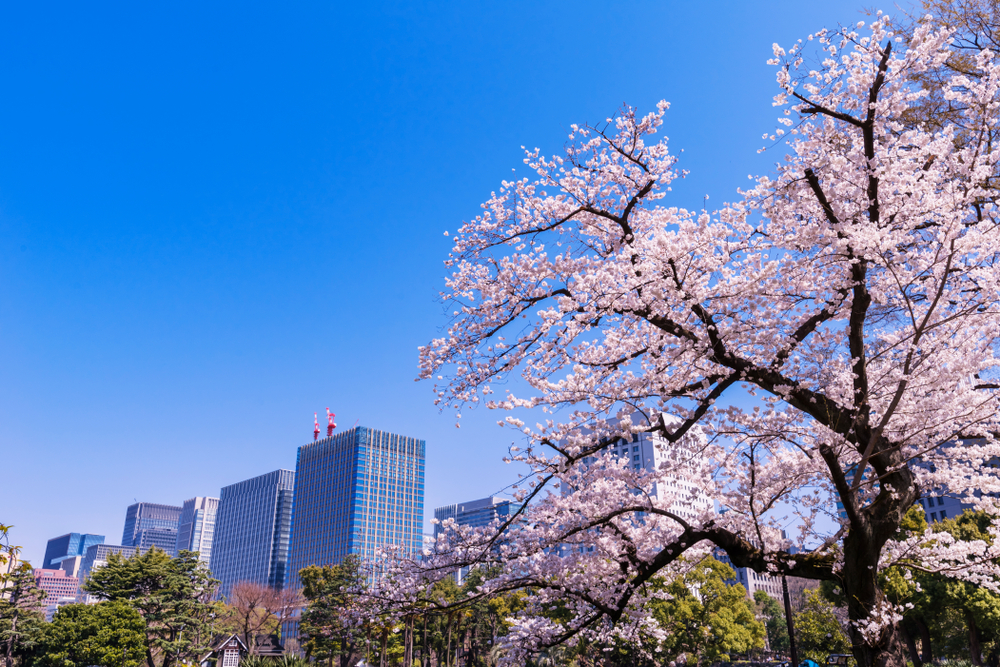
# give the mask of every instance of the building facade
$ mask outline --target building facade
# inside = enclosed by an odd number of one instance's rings
[[[487,526],[497,521],[502,523],[514,514],[520,509],[521,504],[511,500],[496,496],[436,508],[434,512],[435,523],[434,528],[434,536],[438,537],[443,522],[448,519],[454,519],[457,525],[477,528]]]
[[[182,507],[177,507],[151,503],[139,502],[128,507],[121,545],[134,547],[144,551],[154,546],[176,557],[176,548],[178,528]]]
[[[780,577],[757,572],[747,567],[736,567],[732,562],[727,553],[718,548],[712,553],[716,559],[730,566],[735,572],[735,579],[726,581],[728,585],[742,584],[746,590],[749,599],[753,599],[756,591],[761,590],[779,603],[783,603],[783,589]]]
[[[184,550],[198,552],[200,560],[206,563],[210,563],[211,551],[219,502],[218,498],[204,497],[195,497],[184,502],[178,527],[175,553]]]
[[[496,496],[440,507],[434,510],[435,523],[433,536],[436,541],[442,530],[442,524],[449,519],[454,520],[456,525],[476,528],[487,527],[496,522],[498,525],[509,519],[521,508],[521,504],[511,500]],[[457,583],[462,584],[470,568],[463,568],[453,574]]]
[[[44,601],[46,608],[46,621],[51,622],[53,615],[60,606],[75,603],[79,592],[79,581],[76,577],[70,576],[62,569],[43,569],[34,569],[33,574],[37,586],[47,594]]]
[[[43,561],[43,569],[59,568],[59,564],[62,559],[84,555],[89,547],[98,544],[103,544],[105,539],[103,535],[71,533],[48,540]]]
[[[210,568],[214,577],[220,581],[220,594],[227,597],[234,583],[248,581],[281,589],[284,583],[289,553],[289,542],[294,492],[295,472],[288,470],[277,470],[270,473],[230,485],[221,490],[210,557]]]
[[[298,585],[297,572],[306,566],[336,564],[350,553],[374,564],[380,549],[391,548],[418,555],[422,548],[425,440],[359,426],[298,448],[297,459],[295,505],[292,533],[292,553],[289,572],[289,585]]]
[[[657,471],[663,463],[673,462],[678,455],[679,445],[669,443],[662,438],[651,433],[637,433],[628,438],[621,438],[607,444],[602,453],[618,460],[627,459],[627,465],[634,470]],[[715,501],[702,489],[676,475],[668,474],[663,481],[656,484],[651,491],[655,497],[663,493],[673,494],[674,502],[668,509],[686,519],[690,519],[708,513],[715,513]],[[589,464],[595,462],[596,458],[592,456],[584,458],[584,463]],[[691,456],[696,459],[699,455],[692,453]],[[670,488],[660,488],[661,483]]]
[[[58,563],[59,569],[65,571],[68,576],[79,578],[84,556],[71,556],[60,559]]]

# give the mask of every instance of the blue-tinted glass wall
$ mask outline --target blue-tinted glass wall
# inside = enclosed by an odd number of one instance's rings
[[[441,524],[447,519],[454,519],[457,525],[477,528],[487,526],[496,521],[501,523],[507,520],[520,509],[521,504],[501,497],[492,496],[487,498],[441,507],[435,509],[435,518],[437,522],[434,527],[434,538],[438,537],[441,531]]]
[[[60,563],[63,559],[75,556],[83,556],[90,546],[104,543],[105,537],[101,535],[72,533],[51,539],[47,543],[43,564],[44,569],[58,568]]]
[[[220,594],[228,596],[232,585],[240,581],[249,581],[278,588],[283,586],[288,560],[289,539],[295,472],[288,470],[279,470],[225,487],[221,491],[211,551],[210,566],[213,576],[220,581]]]
[[[123,531],[122,546],[133,546],[143,551],[154,546],[176,556],[176,546],[178,526],[182,511],[182,507],[140,502],[128,507]]]
[[[298,585],[297,572],[311,564],[322,565],[339,563],[347,554],[356,554],[366,560],[373,561],[377,548],[398,547],[410,553],[419,553],[422,547],[425,441],[365,427],[356,427],[304,446],[298,449],[289,585]]]

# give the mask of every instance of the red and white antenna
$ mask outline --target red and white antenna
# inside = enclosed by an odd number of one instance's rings
[[[327,407],[326,411],[328,419],[327,432],[327,438],[331,437],[336,426],[334,421],[335,413],[331,413],[329,407]]]
[[[320,434],[320,429],[318,421],[318,417],[317,413],[314,413],[314,441],[318,440],[319,432]]]

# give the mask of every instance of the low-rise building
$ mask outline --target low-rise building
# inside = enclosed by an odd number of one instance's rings
[[[57,609],[62,605],[75,603],[78,595],[79,581],[76,577],[68,575],[64,569],[33,569],[34,578],[37,586],[47,594],[44,603],[46,607],[46,620],[50,622]]]

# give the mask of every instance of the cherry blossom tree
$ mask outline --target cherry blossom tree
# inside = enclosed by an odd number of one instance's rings
[[[995,515],[1000,482],[986,464],[997,456],[997,344],[1000,331],[1000,233],[992,180],[1000,154],[990,140],[998,119],[1000,64],[988,49],[977,53],[976,78],[954,73],[941,90],[960,110],[935,127],[907,123],[907,113],[926,97],[918,75],[942,64],[949,55],[949,31],[924,24],[899,48],[887,20],[880,16],[870,25],[817,33],[786,50],[774,45],[780,128],[765,135],[770,151],[786,150],[771,174],[755,178],[738,200],[715,211],[683,209],[672,201],[671,182],[683,175],[659,132],[668,104],[645,116],[628,107],[602,125],[573,127],[565,153],[551,158],[529,149],[524,162],[535,175],[506,182],[455,235],[444,299],[455,306],[448,332],[420,350],[420,377],[435,380],[439,405],[457,410],[480,405],[507,413],[500,424],[521,431],[528,444],[511,456],[532,469],[518,493],[526,505],[516,517],[487,531],[448,527],[429,559],[400,567],[384,595],[406,603],[431,579],[465,564],[490,563],[503,573],[481,586],[480,596],[521,587],[534,591],[508,637],[507,660],[584,637],[657,633],[646,603],[658,594],[650,583],[697,562],[699,551],[723,550],[735,566],[835,583],[846,593],[853,652],[860,666],[905,665],[905,651],[896,628],[900,614],[879,588],[878,570],[897,563],[995,587],[994,539],[959,542],[940,534],[901,537],[899,523],[924,492],[949,492]],[[657,438],[666,461],[655,470],[638,469],[613,453],[613,444],[641,433]],[[698,493],[710,494],[726,512],[679,510]],[[799,517],[798,553],[780,531],[790,510]]]

